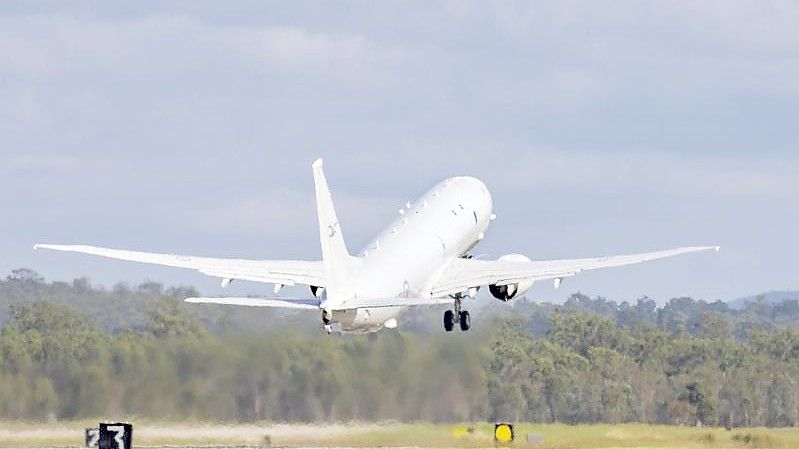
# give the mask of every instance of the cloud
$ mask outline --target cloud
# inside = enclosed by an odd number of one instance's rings
[[[24,174],[39,173],[51,175],[56,174],[60,174],[86,167],[87,162],[71,155],[55,154],[10,154],[4,158],[3,163],[0,167],[0,175],[5,176],[11,176]]]
[[[122,20],[86,20],[64,15],[39,15],[13,16],[0,17],[0,72],[17,77],[52,78],[80,74],[141,78],[152,77],[156,68],[159,78],[167,74],[189,76],[203,75],[202,70],[277,70],[293,75],[333,76],[340,81],[376,82],[390,73],[387,69],[402,56],[395,49],[382,47],[361,36],[352,34],[312,32],[298,27],[276,26],[213,25],[188,16],[164,15]]]
[[[799,178],[793,175],[799,170],[799,157],[790,155],[769,156],[757,153],[742,153],[716,154],[699,151],[674,152],[647,150],[609,150],[562,148],[526,145],[512,145],[475,143],[461,148],[443,143],[436,145],[413,145],[403,148],[401,159],[383,158],[378,155],[365,155],[361,162],[373,168],[364,181],[385,185],[387,189],[396,189],[405,174],[412,171],[418,179],[426,179],[429,184],[444,176],[467,174],[483,178],[492,190],[510,195],[546,192],[550,195],[582,193],[633,196],[650,196],[682,200],[697,199],[782,201],[799,199]],[[340,169],[356,172],[360,166],[354,161]],[[418,185],[419,190],[428,186]]]
[[[208,232],[256,236],[267,236],[271,239],[300,239],[306,236],[308,241],[313,242],[318,238],[317,222],[313,192],[300,192],[282,188],[264,191],[250,197],[232,201],[228,204],[217,205],[193,211],[187,220],[196,228]],[[396,201],[355,194],[338,190],[333,187],[335,206],[344,231],[353,244],[358,240],[351,237],[372,236],[381,230],[393,216]],[[360,248],[352,247],[350,251],[355,252]]]
[[[799,91],[799,63],[797,51],[799,47],[799,4],[789,1],[761,2],[731,1],[680,2],[666,1],[579,2],[573,1],[551,2],[505,1],[488,4],[459,2],[447,9],[451,20],[480,25],[490,30],[503,45],[488,47],[499,51],[485,53],[486,58],[515,58],[517,67],[525,67],[525,79],[536,83],[569,73],[595,81],[584,104],[592,104],[598,94],[617,103],[623,98],[641,103],[674,104],[694,104],[727,98],[731,95],[749,95],[752,91],[780,93],[788,89],[795,94]],[[524,82],[509,76],[501,80],[507,90],[525,92]],[[567,83],[561,89],[549,90],[550,94],[574,92]],[[497,64],[490,62],[484,70],[489,71]]]
[[[642,151],[634,152],[568,152],[545,149],[526,152],[520,157],[517,172],[507,177],[515,187],[558,189],[613,193],[666,195],[680,197],[717,197],[731,199],[754,198],[784,200],[799,198],[799,180],[793,175],[799,167],[797,159],[764,158],[753,155],[718,156],[708,155],[690,155]]]

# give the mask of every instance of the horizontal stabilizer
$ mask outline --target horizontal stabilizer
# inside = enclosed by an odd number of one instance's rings
[[[205,297],[194,297],[183,300],[188,303],[234,305],[256,307],[283,308],[290,309],[319,310],[319,300],[315,299],[299,299],[293,300],[260,298],[238,297],[223,297],[219,298]]]

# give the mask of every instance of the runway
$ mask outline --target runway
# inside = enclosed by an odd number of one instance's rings
[[[355,448],[359,449],[396,448],[477,448],[494,447],[493,423],[435,424],[370,423],[324,424],[285,424],[263,423],[250,424],[228,423],[160,423],[149,421],[137,421],[134,428],[132,441],[135,449],[236,449],[273,447],[307,449],[326,448]],[[602,448],[686,448],[799,447],[799,428],[739,428],[728,430],[720,428],[662,425],[630,424],[597,424],[585,425],[514,423],[515,440],[512,447],[537,448],[572,448],[579,449]],[[69,422],[49,423],[0,422],[0,449],[60,449],[84,447],[84,429],[98,425],[98,419]]]

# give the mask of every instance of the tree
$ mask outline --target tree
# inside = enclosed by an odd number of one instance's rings
[[[202,328],[197,320],[196,315],[186,309],[181,301],[173,298],[163,298],[149,314],[150,319],[146,329],[155,336],[161,338],[169,336],[182,337],[187,336],[198,337],[202,337],[206,336],[206,331]]]
[[[11,282],[17,282],[29,284],[40,284],[44,282],[44,278],[35,271],[31,269],[25,268],[19,268],[12,270],[11,274],[6,279]]]

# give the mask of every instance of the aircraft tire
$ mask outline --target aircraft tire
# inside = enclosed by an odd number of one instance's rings
[[[471,320],[470,315],[468,311],[461,311],[459,315],[460,328],[462,331],[466,331],[470,329],[471,324]]]
[[[444,312],[443,321],[445,331],[448,332],[452,331],[455,323],[454,314],[452,310],[448,310]]]

